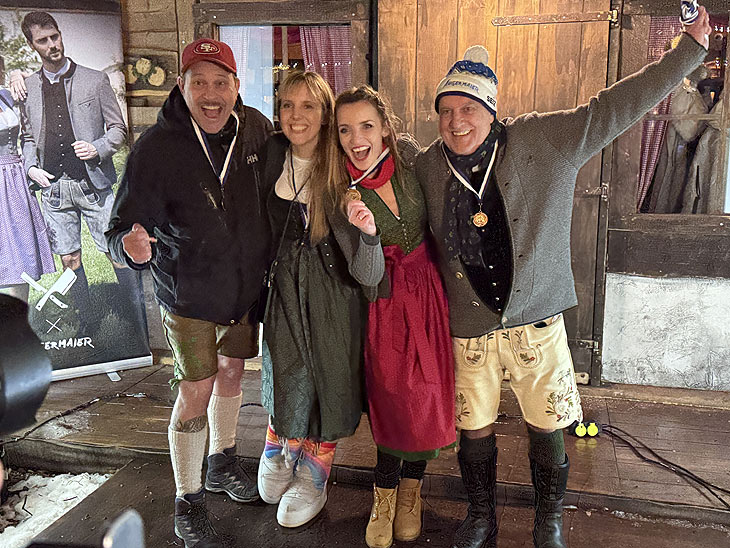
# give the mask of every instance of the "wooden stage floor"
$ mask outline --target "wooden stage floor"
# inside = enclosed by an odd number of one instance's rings
[[[137,459],[118,474],[133,475],[134,467],[159,467],[154,477],[166,479],[152,491],[171,517],[173,488],[167,455],[167,427],[173,399],[168,383],[172,366],[164,364],[120,372],[121,381],[113,382],[104,374],[53,383],[37,418],[39,423],[98,398],[95,402],[32,431],[16,443],[6,444],[10,464],[66,471],[118,469]],[[586,417],[625,430],[657,453],[714,484],[730,490],[730,393],[628,386],[580,387]],[[594,511],[609,512],[605,518],[636,515],[714,525],[709,528],[726,541],[708,545],[730,545],[730,512],[715,498],[692,483],[663,468],[644,462],[623,442],[605,434],[596,438],[580,439],[566,435],[566,449],[572,462],[566,504],[577,514]],[[499,453],[498,466],[499,497],[503,505],[503,527],[524,510],[531,497],[526,431],[513,395],[505,383],[497,428]],[[352,497],[368,499],[375,452],[365,415],[355,435],[339,442],[332,479],[340,489],[358,490]],[[238,452],[253,470],[263,448],[267,417],[259,403],[260,375],[254,362],[244,377],[244,402],[238,424]],[[459,506],[443,511],[463,512],[464,503],[455,451],[446,451],[428,466],[423,494],[447,506],[449,501]],[[143,486],[130,487],[130,505],[145,504]],[[369,502],[363,502],[362,515],[366,520]],[[572,547],[594,545],[572,543]],[[433,539],[429,545],[442,546]]]

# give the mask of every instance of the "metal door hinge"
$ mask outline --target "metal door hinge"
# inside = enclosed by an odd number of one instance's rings
[[[573,23],[603,22],[608,21],[613,27],[618,26],[619,20],[619,12],[616,8],[608,11],[577,13],[541,14],[498,17],[492,18],[492,25],[497,26],[525,25],[544,24]]]
[[[580,347],[587,348],[592,351],[595,355],[600,352],[600,345],[599,341],[591,339],[573,339],[576,345]]]
[[[608,199],[608,183],[604,183],[599,186],[591,189],[587,189],[585,192],[586,195],[595,196],[600,196],[602,200],[607,201]]]

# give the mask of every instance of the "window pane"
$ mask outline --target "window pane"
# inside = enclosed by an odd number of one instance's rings
[[[351,55],[352,49],[350,25],[290,26],[220,26],[220,39],[231,46],[237,64],[241,98],[245,104],[258,109],[273,122],[276,118],[275,91],[291,70],[305,70],[317,72],[323,76],[336,95],[352,85]]]
[[[273,26],[220,26],[220,40],[230,45],[233,51],[237,66],[240,83],[239,93],[244,104],[256,108],[273,121],[274,113],[274,87],[272,74],[273,56]]]
[[[640,168],[638,176],[637,209],[642,212],[657,213],[695,213],[716,214],[728,211],[726,164],[728,146],[723,134],[727,134],[727,128],[722,128],[723,104],[722,95],[727,58],[728,16],[711,16],[713,32],[710,38],[710,50],[704,64],[687,77],[666,99],[656,106],[643,122]],[[652,17],[647,48],[648,61],[654,61],[675,44],[674,39],[682,29],[676,17]]]

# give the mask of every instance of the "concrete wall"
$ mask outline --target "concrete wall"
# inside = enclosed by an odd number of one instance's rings
[[[703,278],[649,278],[630,275],[609,273],[607,277],[606,304],[604,324],[603,377],[607,382],[719,390],[730,390],[730,280]]]

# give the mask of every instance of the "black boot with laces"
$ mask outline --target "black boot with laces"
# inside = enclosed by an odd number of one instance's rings
[[[175,535],[183,540],[185,548],[225,548],[225,543],[215,530],[209,519],[205,501],[205,493],[202,489],[199,493],[189,494],[175,498]]]
[[[468,515],[457,530],[454,537],[452,548],[497,548],[496,487],[496,467],[498,450],[494,446],[491,455],[478,459],[464,458],[460,450],[458,457],[463,482],[467,492],[469,502]]]
[[[236,450],[235,446],[220,453],[213,454],[207,457],[208,466],[205,483],[205,490],[212,492],[225,492],[233,501],[245,503],[256,501],[259,497],[256,478],[247,472],[241,464],[241,458],[236,455]]]
[[[533,532],[534,548],[567,548],[562,532],[563,499],[566,491],[569,468],[569,461],[566,454],[564,464],[549,467],[541,466],[534,460],[530,458],[532,480],[535,492],[535,516]]]

